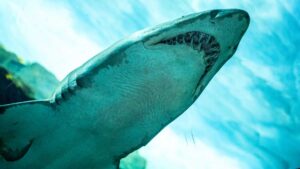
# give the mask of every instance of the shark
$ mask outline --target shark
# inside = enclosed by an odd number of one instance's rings
[[[52,97],[45,100],[38,100],[15,103],[0,106],[0,169],[83,169],[119,169],[119,161],[130,153],[145,145],[151,140],[165,127],[188,109],[197,99],[210,81],[219,70],[235,52],[241,39],[249,26],[250,18],[246,11],[238,9],[217,9],[191,14],[154,27],[139,31],[117,42],[68,74],[57,87]]]

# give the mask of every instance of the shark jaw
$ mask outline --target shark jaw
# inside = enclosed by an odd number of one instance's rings
[[[235,52],[241,39],[248,27],[250,22],[250,18],[247,12],[237,9],[230,9],[226,10],[213,10],[185,16],[162,26],[161,25],[154,28],[145,30],[137,33],[133,36],[144,43],[146,49],[165,50],[165,48],[179,48],[183,46],[187,46],[197,51],[202,60],[204,67],[204,72],[199,79],[195,93],[195,99],[199,96],[207,84],[216,73]],[[180,57],[185,57],[188,52],[182,52]]]
[[[212,10],[184,16],[176,20],[162,24],[155,27],[139,31],[126,38],[121,40],[94,57],[77,69],[77,76],[73,80],[77,80],[83,83],[91,83],[87,80],[80,80],[81,78],[86,79],[86,75],[90,74],[108,66],[112,66],[120,64],[124,58],[116,53],[126,52],[125,51],[138,44],[143,44],[143,48],[148,50],[145,52],[158,51],[168,51],[172,52],[178,50],[182,58],[189,54],[185,53],[191,49],[199,52],[194,54],[204,62],[200,66],[204,66],[205,74],[201,75],[197,87],[195,90],[195,98],[197,98],[211,79],[216,73],[235,52],[241,39],[248,27],[250,22],[250,18],[247,12],[237,9],[227,9],[225,10]],[[58,96],[65,91],[59,89],[64,88],[63,84],[60,86],[52,99],[52,102],[62,99],[63,96]],[[189,47],[190,49],[185,49],[185,47]],[[110,57],[112,55],[116,55],[118,56]],[[72,75],[72,71],[68,76]]]

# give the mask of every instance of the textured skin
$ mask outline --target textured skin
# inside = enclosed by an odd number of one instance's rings
[[[109,169],[117,168],[120,158],[148,143],[156,134],[188,108],[200,94],[208,83],[225,62],[233,55],[239,42],[249,23],[249,16],[242,10],[215,10],[188,16],[135,34],[117,43],[93,58],[72,72],[63,80],[50,100],[2,106],[0,108],[3,112],[0,116],[0,154],[4,158],[0,159],[0,166],[5,169],[23,169],[27,168],[46,169],[59,169],[78,168],[94,169],[98,168]],[[195,50],[188,38],[184,43],[170,45],[166,41],[189,33],[198,32],[207,35],[212,41],[200,39],[199,44],[203,46],[203,50]],[[9,162],[5,159],[8,148],[13,156],[20,157]],[[22,150],[32,140],[30,147],[23,155],[13,150]],[[209,63],[208,58],[215,58]]]

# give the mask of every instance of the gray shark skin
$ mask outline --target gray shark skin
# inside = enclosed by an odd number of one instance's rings
[[[191,106],[202,92],[208,83],[227,60],[234,54],[241,39],[248,27],[250,19],[246,11],[235,9],[213,10],[189,15],[167,23],[148,29],[140,31],[118,42],[94,57],[72,72],[61,82],[53,96],[47,100],[26,102],[0,106],[0,169],[6,169],[104,169],[118,169],[119,160],[131,152],[147,144],[154,136]]]

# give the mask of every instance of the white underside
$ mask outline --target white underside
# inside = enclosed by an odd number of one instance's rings
[[[120,65],[105,68],[99,71],[93,78],[92,87],[76,89],[73,95],[56,107],[53,117],[45,119],[39,119],[38,125],[42,128],[48,128],[43,132],[29,133],[35,137],[34,143],[27,154],[20,160],[9,163],[0,158],[0,164],[9,169],[37,168],[42,169],[83,169],[113,169],[116,161],[116,158],[137,148],[147,143],[165,126],[186,110],[192,103],[195,89],[198,81],[204,71],[202,56],[196,51],[185,45],[181,45],[165,48],[162,51],[160,46],[145,48],[141,42],[133,46],[126,51],[127,56]],[[38,127],[35,125],[24,126],[25,127]],[[33,106],[30,111],[36,111]]]

